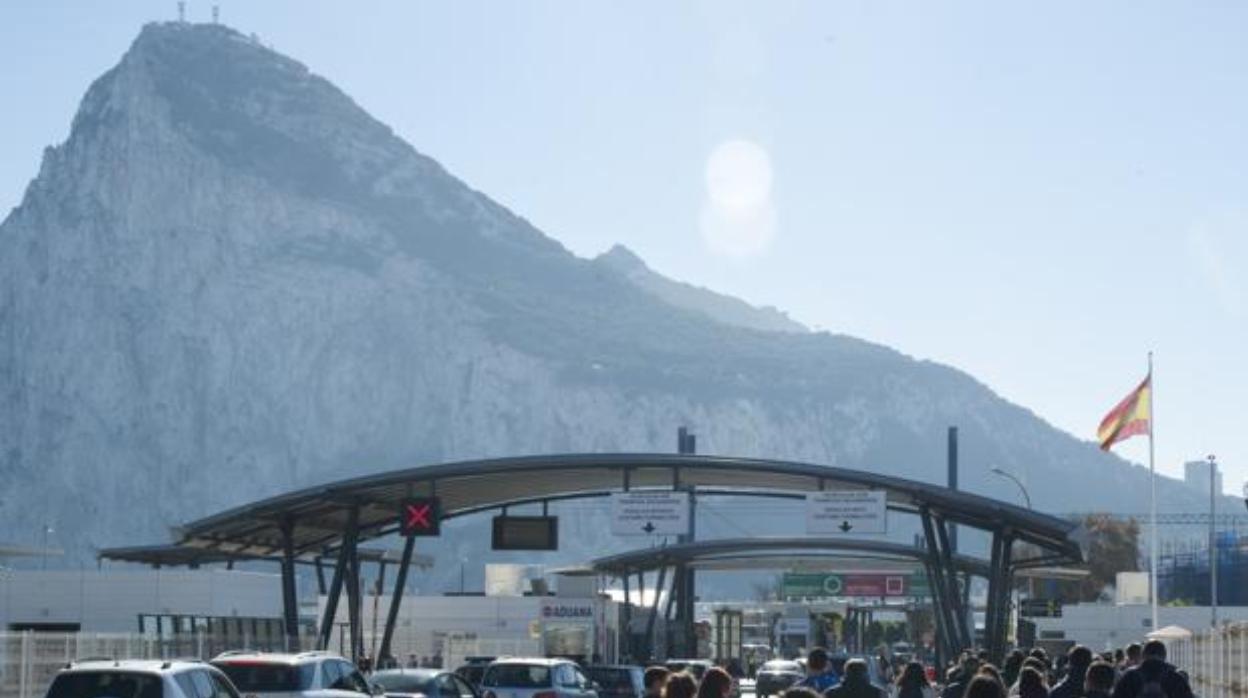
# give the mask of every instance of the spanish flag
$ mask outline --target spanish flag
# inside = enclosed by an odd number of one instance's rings
[[[1104,418],[1098,428],[1098,439],[1101,449],[1107,451],[1116,443],[1136,435],[1151,435],[1151,371],[1149,377],[1112,409]]]

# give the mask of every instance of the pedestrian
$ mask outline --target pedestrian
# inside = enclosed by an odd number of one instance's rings
[[[904,666],[895,684],[893,692],[893,698],[935,698],[935,691],[927,680],[927,676],[922,664],[912,660]]]
[[[1074,645],[1067,654],[1067,664],[1068,670],[1065,677],[1061,682],[1054,686],[1050,693],[1050,698],[1083,698],[1086,673],[1092,662],[1092,651],[1084,645]]]
[[[1049,692],[1044,674],[1032,666],[1026,666],[1020,673],[1018,698],[1049,698]]]
[[[988,675],[1004,685],[1001,674],[995,665],[987,663],[981,665],[976,675]]]
[[[1021,649],[1014,649],[1007,657],[1001,672],[1001,679],[1004,686],[1012,686],[1017,682],[1018,676],[1021,671],[1023,662],[1026,656]]]
[[[941,698],[963,698],[970,682],[975,676],[979,667],[978,658],[969,655],[964,657],[960,666],[951,671],[956,673],[947,681],[945,689],[941,694]]]
[[[1125,672],[1119,680],[1112,693],[1112,698],[1194,698],[1190,686],[1186,678],[1166,661],[1166,647],[1161,641],[1149,640],[1141,649],[1139,665]],[[1128,647],[1128,659],[1131,654]]]
[[[844,675],[836,686],[824,692],[824,698],[888,698],[887,694],[881,689],[872,684],[869,674],[869,668],[865,660],[858,658],[846,660],[844,667]]]
[[[729,673],[720,667],[711,667],[704,672],[697,690],[697,698],[729,698],[733,690],[733,679]]]
[[[671,673],[669,669],[663,666],[655,665],[647,668],[643,674],[644,692],[644,698],[661,698],[666,681]]]
[[[696,698],[698,693],[698,684],[695,678],[688,672],[682,671],[669,674],[664,684],[661,698]]]
[[[1130,643],[1126,649],[1126,660],[1122,670],[1124,671],[1131,669],[1140,665],[1143,659],[1142,654],[1142,646],[1138,643]]]
[[[1111,698],[1111,693],[1113,689],[1117,673],[1115,668],[1112,664],[1105,662],[1095,662],[1088,669],[1085,676],[1084,691],[1085,698]]]
[[[823,693],[836,685],[840,680],[831,666],[830,658],[826,648],[816,647],[810,651],[807,657],[807,676],[801,681],[799,685],[807,687],[819,693]]]
[[[970,679],[961,698],[1005,698],[1005,690],[1003,684],[988,674],[977,675]]]

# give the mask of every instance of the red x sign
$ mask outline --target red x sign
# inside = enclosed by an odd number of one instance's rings
[[[418,536],[438,536],[440,532],[440,518],[441,514],[439,500],[435,497],[405,499],[401,504],[399,520],[400,533],[405,537]]]

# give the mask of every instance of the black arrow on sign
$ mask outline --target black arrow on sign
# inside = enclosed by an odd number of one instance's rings
[[[842,532],[847,532],[849,531],[854,527],[847,521],[843,521],[839,527]]]
[[[642,530],[647,533],[652,533],[655,529],[653,523],[648,521],[646,525],[642,527]]]

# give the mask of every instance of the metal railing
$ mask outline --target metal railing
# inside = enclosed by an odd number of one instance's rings
[[[274,651],[284,651],[285,638],[229,638],[203,634],[188,635],[171,638],[160,638],[136,634],[24,632],[0,632],[0,698],[37,698],[44,695],[55,674],[70,662],[93,658],[128,659],[209,659],[224,651],[232,649]],[[314,645],[315,640],[310,636],[301,640],[307,648]]]
[[[1189,638],[1166,640],[1169,661],[1188,673],[1193,692],[1201,698],[1240,698],[1248,696],[1248,621],[1224,624],[1215,630],[1211,628],[1195,633]]]

